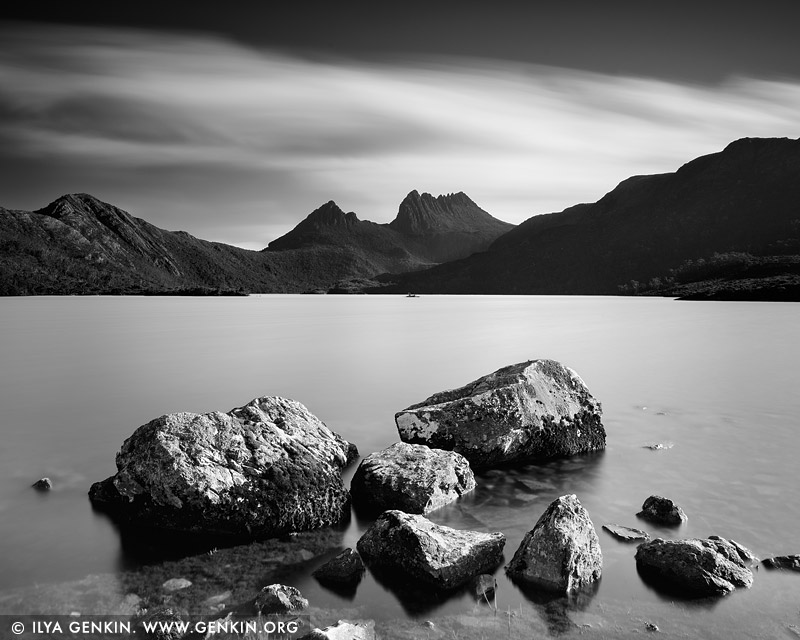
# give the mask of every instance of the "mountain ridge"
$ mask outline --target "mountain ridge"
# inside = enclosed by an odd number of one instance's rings
[[[741,251],[761,255],[800,253],[800,140],[781,138],[745,138],[730,143],[721,151],[691,160],[672,173],[629,177],[594,203],[577,204],[557,213],[533,216],[496,240],[485,252],[415,273],[381,277],[384,292],[414,291],[419,293],[616,294],[630,281],[643,282],[666,278],[686,260],[708,258],[714,254]]]

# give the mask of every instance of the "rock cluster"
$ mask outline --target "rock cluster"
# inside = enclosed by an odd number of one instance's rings
[[[395,509],[410,513],[425,514],[453,501],[463,494],[473,490],[476,485],[474,475],[467,460],[458,453],[431,448],[418,444],[396,443],[386,449],[371,454],[362,460],[351,482],[351,493],[355,504],[376,512]]]
[[[123,520],[150,527],[207,534],[251,537],[264,537],[336,524],[349,515],[350,497],[341,480],[341,469],[358,456],[355,447],[329,429],[299,402],[279,397],[261,397],[227,413],[216,412],[204,414],[178,413],[162,416],[137,429],[124,443],[116,459],[118,472],[110,478],[91,487],[90,496],[95,506],[108,510]]]
[[[402,441],[458,452],[468,459],[474,468],[484,468],[503,464],[545,459],[604,449],[606,436],[601,420],[601,406],[574,371],[553,360],[533,360],[506,367],[455,390],[441,392],[396,414],[395,420]]]

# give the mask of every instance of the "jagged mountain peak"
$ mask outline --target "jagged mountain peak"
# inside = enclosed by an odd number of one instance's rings
[[[352,225],[360,222],[357,216],[354,212],[345,213],[332,199],[315,210],[311,212],[301,224],[308,223],[319,225]]]
[[[445,195],[434,196],[426,192],[421,194],[416,190],[412,190],[400,204],[396,218],[388,225],[393,229],[404,234],[417,235],[457,231],[471,231],[493,227],[509,230],[512,226],[498,220],[482,209],[463,192],[452,193]]]

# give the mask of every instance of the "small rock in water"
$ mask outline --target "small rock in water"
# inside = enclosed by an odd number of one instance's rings
[[[765,567],[773,569],[786,569],[796,571],[800,571],[800,555],[787,555],[783,556],[777,556],[765,559],[763,563]]]
[[[254,601],[254,605],[257,611],[263,614],[282,613],[286,613],[294,611],[299,611],[308,607],[309,603],[302,595],[298,589],[290,586],[278,584],[273,584],[264,587]]]
[[[52,489],[52,482],[48,477],[44,477],[35,482],[32,486],[34,488],[41,491],[48,491]]]
[[[645,623],[645,629],[650,632],[659,632],[660,630],[658,626],[654,623],[648,621],[648,622]]]
[[[312,574],[318,580],[322,583],[328,583],[352,585],[359,583],[365,571],[365,567],[363,561],[358,553],[351,548],[347,548],[341,553],[315,570]]]
[[[472,592],[476,599],[484,599],[489,600],[494,598],[497,583],[494,577],[488,574],[481,574],[474,579],[471,584]]]
[[[169,592],[173,592],[181,590],[190,587],[193,583],[187,579],[183,578],[173,578],[163,583],[162,587],[165,591]]]
[[[665,450],[670,449],[674,446],[673,443],[656,443],[644,445],[644,448],[647,448],[651,450]]]
[[[736,545],[723,538],[716,536],[712,539],[663,540],[659,538],[639,545],[635,557],[639,573],[666,588],[679,591],[683,596],[698,597],[727,595],[738,587],[750,588],[753,581],[753,574],[742,558]]]
[[[684,511],[675,503],[670,499],[660,496],[652,495],[646,499],[642,506],[642,510],[636,515],[642,518],[658,524],[667,525],[679,525],[689,519]]]
[[[615,524],[605,524],[601,527],[615,537],[624,541],[650,540],[649,534],[643,530]]]

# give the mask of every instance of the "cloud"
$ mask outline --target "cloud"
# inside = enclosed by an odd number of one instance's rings
[[[5,189],[3,206],[35,208],[61,193],[48,193],[48,188],[89,191],[165,228],[184,228],[199,236],[259,249],[330,198],[366,219],[389,222],[403,196],[412,189],[441,193],[463,190],[494,215],[512,222],[598,198],[631,174],[671,171],[696,156],[717,151],[736,138],[747,136],[796,136],[800,126],[800,85],[789,80],[732,78],[720,85],[706,86],[467,58],[388,58],[372,63],[339,58],[309,59],[253,48],[207,36],[100,28],[0,25],[0,169],[14,168],[14,184]],[[59,167],[76,183],[74,189],[58,178]]]

